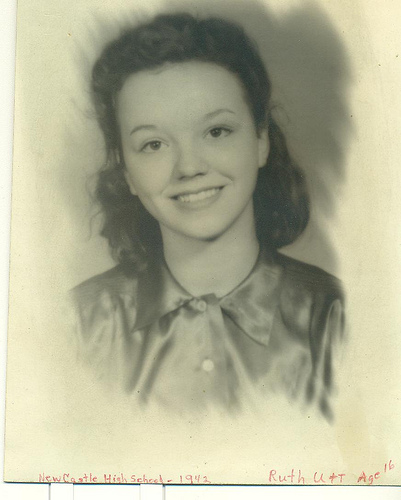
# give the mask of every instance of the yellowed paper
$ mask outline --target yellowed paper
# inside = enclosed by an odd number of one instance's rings
[[[8,341],[5,481],[111,483],[161,482],[175,484],[400,484],[401,454],[400,395],[401,325],[400,176],[398,171],[400,116],[400,36],[401,8],[397,0],[387,0],[379,5],[372,0],[313,1],[215,2],[108,1],[19,0],[18,25],[12,219],[9,337]],[[158,12],[183,9],[199,14],[224,15],[244,25],[258,43],[274,84],[274,97],[291,152],[306,172],[312,199],[312,221],[300,239],[282,252],[341,277],[347,296],[347,336],[338,384],[337,416],[332,426],[314,413],[302,413],[279,397],[265,405],[263,417],[250,410],[238,418],[216,411],[179,419],[158,409],[143,413],[118,395],[110,395],[76,364],[65,296],[77,284],[114,266],[105,241],[98,235],[99,227],[90,195],[96,172],[103,161],[103,144],[89,96],[89,73],[104,44],[117,35],[120,27]]]

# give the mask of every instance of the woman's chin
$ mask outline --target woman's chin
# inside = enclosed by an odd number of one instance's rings
[[[164,240],[168,239],[169,240],[176,241],[180,239],[189,243],[190,241],[202,243],[212,243],[222,238],[229,228],[228,226],[214,224],[212,227],[209,223],[208,227],[201,226],[197,227],[195,224],[187,228],[179,227],[181,228],[168,228],[161,226],[161,230]]]

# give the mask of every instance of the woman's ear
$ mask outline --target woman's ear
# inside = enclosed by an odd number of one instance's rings
[[[270,144],[268,132],[267,128],[264,128],[259,132],[258,137],[258,146],[259,164],[259,168],[261,168],[265,166],[269,154],[270,148]]]
[[[129,187],[130,191],[132,195],[136,196],[137,194],[134,184],[127,170],[124,170],[124,176],[127,183]]]

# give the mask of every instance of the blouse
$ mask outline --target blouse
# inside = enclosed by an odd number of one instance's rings
[[[335,389],[333,368],[335,347],[344,337],[344,297],[339,280],[317,267],[309,265],[283,255],[262,250],[254,267],[246,279],[221,299],[212,294],[196,297],[187,292],[174,278],[164,261],[149,265],[145,271],[130,275],[119,265],[78,285],[71,292],[75,313],[79,357],[93,372],[97,379],[114,390],[122,391],[140,406],[151,402],[178,411],[205,409],[215,407],[228,412],[240,411],[250,400],[263,402],[270,395],[279,394],[291,402],[313,403],[329,421],[333,416],[331,397]]]

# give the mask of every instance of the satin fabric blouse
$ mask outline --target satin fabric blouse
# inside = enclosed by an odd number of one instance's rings
[[[138,404],[155,403],[176,410],[197,410],[215,406],[231,411],[239,410],[250,402],[262,402],[271,395],[280,394],[290,401],[315,404],[328,419],[332,418],[331,397],[334,387],[333,367],[335,347],[344,335],[344,301],[340,281],[320,269],[282,255],[262,251],[252,271],[246,279],[226,296],[219,298],[212,294],[198,297],[192,296],[174,279],[164,262],[149,266],[147,270],[134,276],[129,276],[118,266],[79,285],[71,293],[75,312],[78,353],[82,362],[91,368],[98,379],[114,390],[122,390]]]

